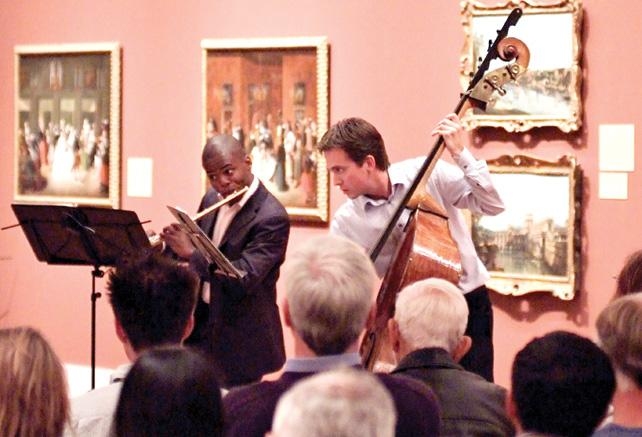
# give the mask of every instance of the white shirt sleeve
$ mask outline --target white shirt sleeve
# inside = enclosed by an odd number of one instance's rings
[[[486,162],[481,160],[476,160],[468,150],[464,149],[456,162],[458,167],[441,160],[435,166],[433,179],[436,188],[445,203],[449,203],[460,209],[468,209],[472,212],[480,213],[486,215],[496,215],[504,211],[504,204],[493,184]]]

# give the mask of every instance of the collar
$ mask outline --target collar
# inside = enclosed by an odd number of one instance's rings
[[[253,179],[249,186],[247,191],[243,195],[238,202],[231,205],[228,203],[220,207],[219,211],[221,215],[225,214],[229,211],[240,211],[243,207],[257,190],[259,186],[259,181],[257,177],[253,175]]]
[[[259,181],[258,177],[254,176],[253,175],[253,179],[251,183],[248,188],[248,190],[241,198],[237,204],[239,207],[239,209],[243,207],[248,201],[251,196],[257,191],[259,185]]]
[[[128,363],[118,366],[110,376],[110,384],[123,381],[127,375],[132,366],[132,363]]]
[[[436,347],[432,347],[428,348],[424,348],[413,351],[402,358],[393,373],[398,371],[402,371],[410,369],[423,368],[433,368],[452,369],[463,370],[463,367],[456,363],[445,349]]]
[[[316,373],[332,369],[343,366],[361,366],[361,358],[357,352],[334,355],[330,355],[307,358],[291,358],[286,361],[284,368],[284,372],[295,372]]]
[[[374,199],[364,195],[358,197],[353,200],[360,209],[364,209],[379,206],[392,201],[399,191],[409,186],[407,179],[401,172],[396,170],[395,166],[390,166],[387,171],[389,182],[391,186],[391,194],[386,199]]]
[[[410,184],[414,179],[416,175],[416,170],[414,174],[409,176],[407,173],[408,169],[406,165],[399,165],[391,164],[388,169],[388,176],[392,187],[399,186],[410,186]],[[402,161],[402,163],[414,161],[414,159],[410,159],[412,160]]]

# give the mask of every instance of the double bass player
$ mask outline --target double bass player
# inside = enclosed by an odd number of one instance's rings
[[[494,216],[504,211],[504,205],[491,180],[489,171],[485,161],[475,159],[468,149],[469,136],[456,114],[452,113],[443,118],[432,131],[432,135],[442,137],[455,165],[438,159],[424,189],[447,213],[449,230],[460,256],[462,270],[458,285],[469,305],[469,317],[465,335],[472,337],[472,348],[460,363],[465,368],[482,376],[489,381],[493,381],[493,347],[492,340],[493,318],[492,307],[485,284],[490,276],[477,254],[461,210],[468,208],[471,212]],[[412,184],[425,159],[421,157],[390,164],[382,137],[373,125],[361,118],[348,118],[335,123],[321,139],[318,146],[323,153],[334,184],[349,198],[336,212],[331,221],[331,232],[352,239],[370,252]],[[394,261],[394,254],[410,214],[407,209],[400,217],[375,262],[378,275],[383,276]]]

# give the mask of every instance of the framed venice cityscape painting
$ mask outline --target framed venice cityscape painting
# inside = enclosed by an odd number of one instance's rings
[[[516,82],[504,86],[506,93],[489,104],[485,111],[474,109],[468,111],[462,119],[468,127],[487,126],[502,127],[508,131],[526,131],[534,127],[553,126],[565,132],[576,131],[581,126],[582,114],[581,89],[581,44],[582,0],[550,0],[545,2],[530,0],[505,0],[490,2],[486,0],[463,0],[461,13],[464,31],[466,38],[461,57],[461,69],[460,74],[462,86],[466,89],[470,80],[477,69],[480,58],[486,54],[489,42],[494,40],[503,23],[513,8],[519,7],[524,11],[521,19],[509,30],[509,35],[518,38],[526,44],[530,52],[530,62],[525,73],[519,76]],[[502,62],[497,60],[490,63],[490,70],[500,67]]]
[[[204,142],[217,132],[231,134],[244,144],[247,152],[252,158],[252,171],[285,206],[292,221],[307,224],[326,224],[329,213],[327,169],[323,157],[316,149],[316,144],[328,127],[328,45],[326,37],[301,37],[296,38],[242,39],[219,39],[203,40],[203,126]]]
[[[29,203],[72,204],[120,207],[120,129],[121,51],[118,43],[75,44],[15,46],[15,83],[16,127],[14,201]]]
[[[496,187],[507,209],[497,216],[472,216],[472,235],[478,254],[491,274],[491,279],[488,283],[490,288],[507,295],[519,295],[539,291],[549,292],[562,300],[572,300],[579,286],[581,245],[580,238],[582,178],[580,168],[573,157],[565,156],[553,163],[522,155],[516,155],[487,161]]]

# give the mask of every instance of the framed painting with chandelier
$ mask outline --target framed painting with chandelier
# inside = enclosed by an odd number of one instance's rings
[[[15,100],[16,110],[15,125],[16,139],[14,200],[23,203],[73,204],[120,207],[120,147],[121,49],[119,43],[78,43],[53,45],[21,45],[15,47]]]
[[[328,176],[323,156],[316,149],[316,144],[328,127],[328,43],[326,37],[297,37],[293,38],[241,39],[210,39],[202,41],[203,69],[203,141],[217,133],[231,134],[241,141],[252,158],[252,171],[285,206],[292,221],[307,224],[327,224],[329,212]]]

